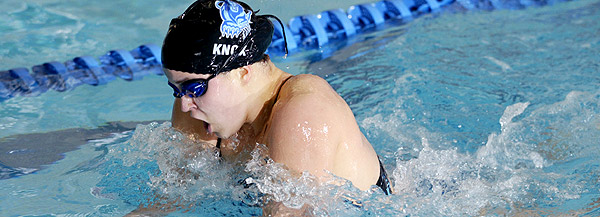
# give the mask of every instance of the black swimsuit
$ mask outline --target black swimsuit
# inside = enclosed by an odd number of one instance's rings
[[[378,159],[380,167],[380,173],[379,178],[377,181],[376,185],[380,187],[386,195],[388,195],[392,193],[392,190],[389,179],[381,161],[378,156]]]

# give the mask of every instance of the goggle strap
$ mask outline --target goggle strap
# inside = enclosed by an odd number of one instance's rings
[[[287,57],[288,53],[287,40],[285,32],[285,28],[282,21],[277,17],[273,15],[269,14],[265,15],[260,15],[262,16],[272,18],[278,21],[282,29],[283,33],[284,44],[285,52],[285,57]]]

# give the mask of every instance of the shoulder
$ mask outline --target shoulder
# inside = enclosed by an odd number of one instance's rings
[[[276,162],[286,165],[291,171],[298,172],[307,171],[311,174],[321,178],[326,178],[332,173],[339,177],[350,180],[354,185],[363,190],[368,189],[370,185],[375,184],[379,175],[379,164],[376,153],[361,132],[353,113],[348,105],[324,79],[313,75],[302,75],[289,79],[281,89],[280,98],[273,107],[269,126],[266,134],[269,156]]]
[[[330,119],[337,119],[348,115],[354,122],[354,117],[349,107],[340,95],[321,77],[313,75],[298,75],[288,80],[282,88],[280,94],[279,98],[273,109],[273,116],[272,120],[279,124],[283,124],[289,122],[308,122],[309,125],[319,124]]]
[[[345,101],[337,94],[325,80],[317,76],[311,75],[298,75],[289,79],[282,87],[279,98],[273,108],[271,123],[274,127],[289,127],[301,125],[308,127],[314,127],[325,124],[331,118],[335,118],[331,116],[345,105]]]
[[[319,106],[324,106],[331,108],[330,106],[336,104],[341,104],[346,105],[345,101],[341,98],[337,92],[331,87],[327,81],[320,77],[315,75],[301,74],[303,75],[298,75],[288,80],[282,88],[280,97],[281,99],[276,106],[283,107],[290,109],[295,110],[294,106],[299,106],[309,104],[317,107],[305,108],[306,109],[319,108]]]
[[[327,81],[320,77],[315,75],[307,74],[299,74],[301,75],[297,75],[292,78],[291,78],[289,83],[293,85],[298,85],[302,84],[308,87],[317,88],[331,88]]]
[[[324,170],[332,171],[337,148],[347,134],[352,132],[356,135],[361,135],[351,110],[346,103],[324,79],[313,75],[300,75],[292,78],[285,83],[280,93],[280,97],[274,106],[268,131],[268,143],[270,156],[277,162],[282,163],[296,171],[308,171],[317,176],[324,175]]]

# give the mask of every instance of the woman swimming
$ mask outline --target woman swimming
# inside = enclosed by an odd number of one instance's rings
[[[236,159],[259,144],[264,144],[268,149],[268,157],[296,174],[308,172],[322,181],[330,179],[330,173],[348,180],[356,187],[362,190],[367,190],[376,184],[387,194],[392,193],[387,175],[372,146],[362,133],[349,106],[323,78],[306,74],[294,76],[276,67],[265,52],[272,40],[273,25],[266,15],[259,16],[247,4],[233,0],[200,0],[195,2],[181,15],[171,21],[162,49],[162,59],[169,86],[173,87],[175,99],[172,116],[173,127],[187,134],[194,135],[202,141],[211,143],[219,148],[221,156],[225,159]],[[269,213],[277,211],[265,210]]]

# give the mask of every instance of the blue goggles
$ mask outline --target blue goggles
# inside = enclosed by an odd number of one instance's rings
[[[199,97],[205,94],[208,88],[208,83],[210,79],[214,78],[217,74],[214,74],[209,77],[205,79],[196,79],[190,80],[183,82],[181,86],[182,88],[181,90],[176,86],[170,82],[168,82],[169,86],[171,86],[172,87],[174,91],[173,96],[177,98],[180,98],[186,95],[192,98],[194,98]]]

